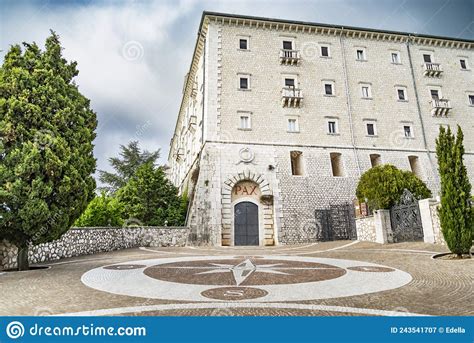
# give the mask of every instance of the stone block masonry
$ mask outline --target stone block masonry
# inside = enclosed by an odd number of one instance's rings
[[[52,242],[32,246],[29,250],[29,260],[32,264],[84,255],[88,255],[98,253],[130,248],[143,247],[178,246],[185,246],[188,233],[187,227],[129,227],[125,228],[119,227],[92,227],[90,228],[72,228],[59,239]],[[0,245],[0,270],[15,268],[17,267],[17,248],[9,242],[4,240]]]

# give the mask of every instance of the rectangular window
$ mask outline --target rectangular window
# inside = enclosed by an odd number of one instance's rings
[[[328,121],[328,132],[331,134],[336,134],[337,132],[337,128],[336,121]]]
[[[321,56],[324,57],[329,57],[329,48],[326,46],[321,46]]]
[[[392,63],[397,64],[401,63],[400,62],[400,57],[398,52],[392,52],[391,55],[391,59]]]
[[[250,118],[248,115],[242,115],[244,116],[240,116],[240,128],[243,129],[251,129]]]
[[[324,85],[325,89],[325,94],[328,95],[333,95],[333,85],[331,84],[326,84]]]
[[[460,61],[461,69],[465,69],[463,70],[467,69],[467,64],[465,59],[460,59]]]
[[[404,89],[398,89],[397,91],[398,95],[398,99],[401,100],[406,100],[405,91]]]
[[[300,151],[291,151],[290,154],[292,175],[303,175],[303,171],[302,152]]]
[[[333,176],[337,177],[344,176],[344,172],[343,170],[341,154],[339,153],[330,153],[330,155],[332,171]]]
[[[437,90],[430,90],[431,98],[434,100],[439,100],[439,91]]]
[[[431,60],[431,55],[429,54],[423,54],[423,59],[425,63],[429,63],[433,62]]]
[[[248,48],[248,40],[243,38],[239,39],[239,48],[243,50],[247,50]]]
[[[249,82],[248,77],[240,77],[240,89],[249,89]]]
[[[291,78],[285,78],[285,87],[293,87],[294,89],[295,85],[295,79]]]
[[[360,49],[357,49],[356,56],[358,61],[359,60],[364,60],[365,58],[364,54],[364,50]]]
[[[472,105],[474,105],[474,95],[468,95],[469,100],[469,104]]]
[[[296,119],[288,119],[288,131],[291,132],[298,132],[298,124]]]
[[[369,86],[362,86],[362,97],[365,98],[370,98],[370,90]]]
[[[286,50],[293,50],[293,42],[291,41],[283,41],[283,49]]]
[[[410,138],[412,137],[412,133],[411,126],[406,125],[405,127],[404,125],[404,134],[406,138]]]
[[[367,135],[372,136],[376,135],[375,134],[375,124],[373,123],[368,123],[366,124],[367,130]]]

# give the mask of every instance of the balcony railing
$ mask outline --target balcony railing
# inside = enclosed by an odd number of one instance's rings
[[[298,50],[281,49],[280,54],[280,63],[285,64],[294,65],[298,64],[298,63],[300,59],[300,54]]]
[[[440,64],[436,63],[431,63],[427,62],[425,63],[424,64],[424,75],[428,76],[432,76],[436,77],[440,76],[443,71]]]
[[[302,102],[303,96],[302,90],[297,88],[291,87],[284,87],[282,90],[282,106],[285,107],[300,107]]]
[[[432,107],[431,112],[433,116],[447,116],[451,108],[451,106],[449,100],[445,99],[432,99],[431,101],[431,105]]]
[[[193,130],[195,127],[197,123],[197,117],[196,115],[192,115],[189,117],[188,128],[189,130]]]

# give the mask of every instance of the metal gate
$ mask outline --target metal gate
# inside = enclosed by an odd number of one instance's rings
[[[238,246],[253,245],[259,245],[259,229],[258,210],[258,206],[253,203],[249,202],[241,202],[235,205],[234,214],[234,245]]]
[[[343,203],[345,204],[330,205],[328,208],[315,210],[315,216],[317,231],[317,240],[320,241],[345,240],[353,240],[357,239],[356,227],[354,209],[351,203]]]
[[[411,192],[405,189],[397,205],[393,206],[390,210],[390,216],[394,242],[411,241],[418,241],[423,240],[423,232],[418,201]]]

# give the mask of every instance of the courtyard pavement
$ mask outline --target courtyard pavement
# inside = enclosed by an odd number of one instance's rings
[[[201,316],[276,315],[280,316],[309,315],[320,316],[363,315],[399,316],[408,315],[474,315],[474,260],[449,260],[431,259],[434,254],[447,251],[443,246],[415,242],[385,245],[353,241],[339,241],[292,246],[262,247],[221,247],[147,248],[131,249],[61,260],[48,263],[49,269],[0,273],[0,315],[196,315]]]

